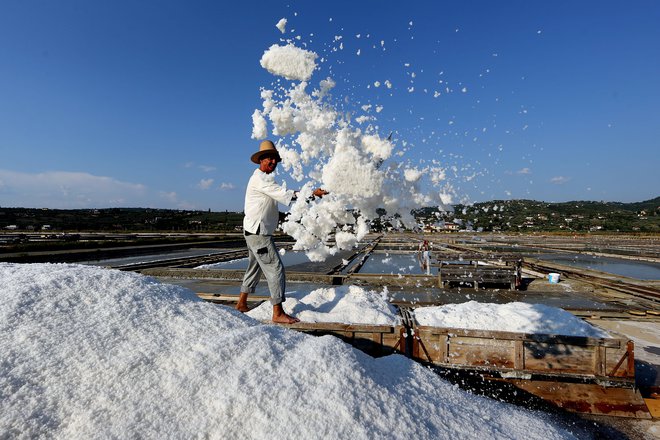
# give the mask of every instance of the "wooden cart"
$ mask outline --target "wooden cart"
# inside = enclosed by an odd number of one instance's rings
[[[634,343],[626,338],[596,338],[463,329],[422,326],[414,322],[413,327],[411,357],[419,361],[445,369],[477,372],[485,380],[508,382],[516,387],[568,411],[577,412],[643,418],[650,418],[650,414],[639,391],[635,388]]]

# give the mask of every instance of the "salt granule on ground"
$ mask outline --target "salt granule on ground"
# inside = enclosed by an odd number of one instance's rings
[[[419,325],[484,330],[502,331],[602,338],[610,337],[607,333],[578,318],[562,309],[540,304],[531,304],[519,302],[513,302],[505,304],[481,303],[474,301],[459,304],[449,304],[441,306],[423,307],[414,309],[414,315]]]
[[[423,367],[398,354],[375,360],[332,337],[314,337],[272,325],[264,325],[227,307],[202,302],[188,289],[164,284],[138,274],[81,265],[49,264],[24,265],[0,263],[0,353],[0,433],[7,438],[59,438],[63,439],[128,438],[340,438],[567,439],[585,435],[546,415],[463,392]]]
[[[397,314],[396,308],[387,301],[382,292],[370,291],[358,286],[338,286],[340,287],[320,288],[308,293],[293,291],[286,293],[286,299],[283,306],[288,313],[298,318],[303,322],[332,322],[354,324],[388,325],[392,326],[400,324],[400,319]],[[264,303],[247,313],[250,317],[262,321],[269,321],[272,317],[272,306],[268,301]]]

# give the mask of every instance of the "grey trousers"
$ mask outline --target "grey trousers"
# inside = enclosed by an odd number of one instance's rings
[[[267,281],[271,297],[270,301],[273,306],[282,303],[285,299],[285,271],[278,252],[275,246],[273,236],[255,235],[245,235],[248,251],[248,266],[245,272],[241,288],[241,292],[250,293],[254,293],[256,287],[263,272]]]

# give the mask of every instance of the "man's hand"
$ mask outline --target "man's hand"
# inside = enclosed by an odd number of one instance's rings
[[[324,196],[325,195],[329,194],[329,192],[324,190],[320,188],[318,188],[313,191],[313,195],[320,198]]]

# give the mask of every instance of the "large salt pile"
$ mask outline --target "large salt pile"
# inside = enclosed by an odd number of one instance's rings
[[[369,230],[369,221],[379,217],[377,210],[382,207],[398,223],[412,225],[414,220],[410,213],[412,207],[437,206],[452,202],[444,181],[445,171],[438,164],[421,167],[408,163],[398,163],[393,160],[395,146],[392,140],[379,134],[375,125],[359,128],[354,126],[350,116],[337,110],[333,104],[330,93],[336,84],[332,78],[322,79],[316,88],[309,82],[316,67],[316,53],[296,47],[293,41],[288,40],[286,45],[272,45],[262,56],[261,65],[274,75],[296,81],[288,85],[261,89],[262,107],[253,112],[253,139],[263,139],[272,135],[278,138],[277,145],[283,160],[283,169],[297,182],[305,181],[300,196],[290,209],[290,214],[283,226],[284,231],[296,240],[294,249],[305,250],[312,261],[320,261],[342,249],[349,249],[355,246]],[[321,187],[331,192],[328,196],[310,203],[308,199],[314,187]],[[434,190],[427,194],[422,191],[421,184],[425,177]],[[332,235],[335,244],[327,244]]]
[[[545,439],[576,438],[569,429],[541,414],[466,393],[447,383],[427,369],[399,355],[373,359],[332,337],[313,337],[270,325],[263,325],[228,308],[202,302],[186,289],[159,283],[141,275],[87,266],[42,264],[26,265],[0,263],[0,353],[0,432],[3,438],[321,438],[434,438]]]
[[[316,289],[309,293],[292,291],[286,293],[287,297],[284,303],[284,308],[303,322],[334,322],[351,324],[396,325],[400,323],[396,310],[386,299],[387,291],[380,292],[372,291],[356,286],[341,286]],[[267,302],[248,312],[249,316],[262,321],[270,320],[272,316],[272,306]]]
[[[505,304],[481,303],[473,301],[459,304],[449,304],[441,306],[423,307],[414,309],[414,316],[420,325],[429,326],[501,331],[578,336],[601,338],[610,337],[606,332],[593,326],[569,313],[559,308],[538,304],[531,304],[519,302],[513,302]]]

